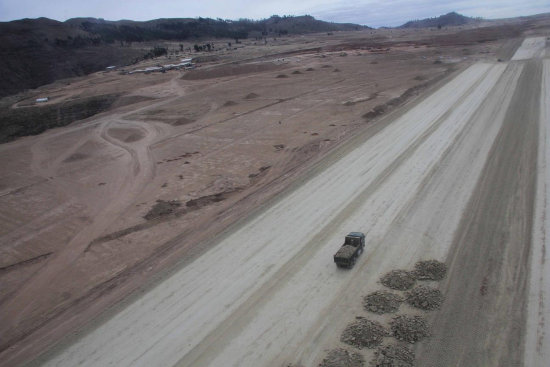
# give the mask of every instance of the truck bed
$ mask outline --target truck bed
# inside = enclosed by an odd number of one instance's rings
[[[357,250],[357,248],[351,245],[343,245],[336,253],[334,256],[335,260],[338,259],[350,259],[354,255]]]

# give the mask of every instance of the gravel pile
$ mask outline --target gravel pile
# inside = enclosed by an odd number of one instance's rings
[[[421,285],[416,287],[410,291],[406,295],[406,302],[410,305],[417,308],[424,310],[432,310],[439,309],[444,299],[442,293],[437,289],[430,287]]]
[[[393,318],[390,324],[392,333],[394,337],[398,340],[405,341],[410,343],[414,343],[420,340],[429,335],[429,329],[428,324],[424,318],[420,316],[409,316],[401,315]]]
[[[363,305],[366,310],[378,314],[391,313],[396,312],[399,308],[402,301],[403,303],[403,298],[396,294],[386,291],[377,291],[368,295],[363,298]]]
[[[415,285],[416,279],[414,273],[404,270],[393,270],[386,274],[381,278],[381,283],[385,286],[392,289],[399,290],[406,290],[410,289]]]
[[[374,358],[370,362],[370,366],[375,367],[413,367],[415,357],[414,353],[411,349],[404,345],[386,345],[378,348],[375,353]]]
[[[356,251],[357,250],[356,247],[349,245],[345,245],[341,247],[334,256],[336,258],[348,259],[351,258]]]
[[[341,341],[356,347],[361,348],[365,347],[369,348],[373,348],[381,344],[384,336],[389,336],[388,332],[380,323],[366,319],[360,319],[348,325],[341,336]]]
[[[338,348],[330,351],[325,359],[324,358],[319,367],[361,367],[364,365],[364,361],[363,356],[357,353],[352,353],[342,348]]]
[[[420,261],[415,264],[415,268],[414,273],[417,279],[422,280],[433,280],[437,281],[441,280],[446,276],[447,268],[445,264],[436,260],[428,260],[424,261]]]

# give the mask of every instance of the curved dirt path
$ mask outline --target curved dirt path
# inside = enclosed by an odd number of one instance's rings
[[[34,299],[39,289],[44,294],[48,294],[47,289],[52,289],[57,282],[65,280],[63,274],[64,264],[71,264],[84,253],[91,239],[99,237],[127,208],[154,177],[156,165],[151,152],[151,146],[159,139],[164,137],[168,132],[160,125],[125,119],[130,115],[143,110],[156,108],[184,94],[175,81],[171,82],[167,89],[176,96],[130,112],[110,114],[106,117],[91,118],[84,124],[80,124],[57,131],[52,131],[37,138],[31,149],[32,154],[31,169],[33,174],[53,183],[57,194],[67,206],[78,205],[81,214],[91,219],[87,225],[82,227],[63,249],[50,256],[45,264],[37,274],[4,303],[4,311],[0,318],[0,335],[9,330],[13,331],[21,321],[41,312],[39,300]],[[67,175],[64,163],[78,155],[86,147],[94,151],[111,150],[114,158],[110,159],[110,177],[101,177],[101,171],[96,169],[85,172]],[[109,184],[99,197],[89,186],[89,176],[98,176],[94,181],[99,182],[107,178]],[[125,141],[112,132],[116,130],[128,132],[136,137]],[[25,230],[24,226],[19,228],[16,234]],[[5,315],[18,315],[15,319]]]

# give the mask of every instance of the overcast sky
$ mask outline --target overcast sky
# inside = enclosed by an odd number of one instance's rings
[[[129,19],[134,20],[147,20],[161,18],[207,17],[229,19],[247,18],[258,19],[266,18],[272,15],[312,15],[319,19],[337,22],[351,22],[375,27],[400,25],[409,20],[438,16],[454,10],[465,15],[492,19],[550,12],[550,0],[374,0],[258,0],[254,1],[244,0],[130,0],[0,0],[0,21],[7,21],[24,18],[45,17],[62,21],[75,17],[93,17],[111,20]]]

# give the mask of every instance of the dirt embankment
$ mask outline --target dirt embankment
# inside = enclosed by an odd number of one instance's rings
[[[224,77],[232,76],[236,76],[262,72],[280,70],[288,66],[268,62],[264,63],[250,64],[245,64],[241,65],[237,64],[228,64],[207,68],[194,70],[193,72],[187,73],[181,78],[185,80],[200,80]]]

